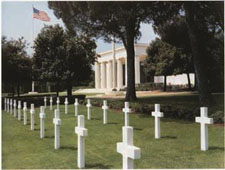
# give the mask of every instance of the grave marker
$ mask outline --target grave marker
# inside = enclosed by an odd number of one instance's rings
[[[57,98],[57,102],[56,100],[57,105],[57,109],[59,109],[60,100],[58,96]]]
[[[23,115],[24,119],[24,125],[27,125],[27,103],[26,102],[22,103],[24,104],[23,111],[24,117]]]
[[[6,98],[4,98],[4,105],[5,103],[4,108],[5,112],[7,112],[7,103],[8,99]]]
[[[44,106],[46,110],[47,107],[47,97],[45,95],[44,100]]]
[[[17,104],[16,100],[14,100],[14,117],[18,116],[17,115],[17,111],[16,108]]]
[[[107,100],[105,100],[104,99],[102,108],[103,110],[103,124],[107,124],[108,120],[107,122],[108,118],[108,113],[107,112],[108,108],[107,104]]]
[[[50,98],[50,110],[52,110],[53,100],[52,95]]]
[[[75,98],[75,104],[74,102],[75,108],[75,116],[78,116],[78,104],[79,106],[78,98]]]
[[[40,138],[44,138],[45,136],[45,120],[46,116],[45,113],[45,108],[46,107],[42,106],[40,108],[40,116],[39,114],[40,118]]]
[[[79,115],[78,118],[78,125],[79,126],[75,127],[75,132],[78,136],[78,153],[77,160],[78,168],[84,168],[85,166],[85,136],[89,135],[88,134],[88,130],[85,128],[84,115]]]
[[[201,112],[201,116],[200,117],[196,117],[195,120],[196,122],[201,124],[201,130],[200,128],[201,136],[201,150],[204,151],[208,150],[208,124],[213,124],[213,120],[212,118],[208,118],[208,108],[206,107],[202,107],[200,108]]]
[[[35,113],[34,104],[31,104],[30,115],[30,116],[31,130],[35,130]]]
[[[18,120],[21,120],[21,101],[18,101]]]
[[[92,107],[90,99],[87,100],[87,106],[86,104],[87,110],[87,114],[88,120],[91,120],[91,107]]]
[[[129,114],[131,111],[131,109],[129,107],[129,102],[125,102],[125,105],[122,111],[125,113],[125,126],[129,126]]]
[[[59,109],[55,109],[55,119],[54,117],[53,122],[55,125],[55,141],[54,145],[55,149],[59,149],[60,147],[60,126],[61,124],[60,113]]]
[[[133,128],[129,126],[123,126],[123,142],[117,143],[117,152],[121,154],[122,154],[123,158],[123,169],[134,169],[134,159],[140,159],[141,155],[141,151],[140,148],[133,146]]]
[[[10,107],[10,114],[13,115],[13,99],[10,99],[10,106],[8,103],[8,113],[9,111],[9,105]],[[9,98],[8,101],[9,103]]]
[[[160,104],[155,104],[155,110],[156,111],[152,112],[152,116],[156,117],[155,118],[155,138],[158,139],[160,138],[160,117],[162,117],[165,115],[161,112],[160,111]]]
[[[69,113],[68,112],[68,107],[69,101],[68,103],[68,98],[65,98],[65,103],[64,101],[65,107],[65,114]]]

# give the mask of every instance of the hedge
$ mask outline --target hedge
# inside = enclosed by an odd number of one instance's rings
[[[196,117],[200,115],[200,108],[196,106],[190,105],[169,104],[160,104],[160,111],[164,113],[164,117],[178,119],[194,121]],[[130,105],[132,112],[146,114],[150,116],[151,116],[151,112],[154,111],[154,104],[139,103],[135,103],[131,102]],[[222,110],[218,110],[214,111],[209,109],[209,116],[213,118],[215,123],[224,123],[224,113]],[[124,106],[124,101],[120,100],[111,99],[107,99],[109,108],[118,110],[122,110]],[[91,99],[91,102],[93,106],[101,107],[103,104],[103,99]],[[85,99],[84,104],[86,104],[86,100]]]

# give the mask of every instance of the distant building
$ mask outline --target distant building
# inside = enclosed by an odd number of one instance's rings
[[[111,91],[112,89],[116,89],[119,90],[127,86],[127,56],[126,51],[124,47],[122,47],[115,49],[115,45],[113,43],[113,50],[110,50],[105,52],[99,53],[99,57],[95,63],[95,88],[101,90],[106,89],[104,90]],[[146,58],[147,57],[146,50],[147,49],[149,45],[148,44],[138,43],[139,44],[134,44],[135,52],[135,84],[139,84],[145,82],[145,76],[143,70],[143,62]],[[183,85],[188,84],[187,75],[185,74],[180,74],[182,75],[171,76],[167,76],[167,84],[176,85]],[[154,78],[154,82],[157,83],[163,83],[164,81],[164,77],[162,76],[155,76]],[[194,84],[194,74],[190,74],[191,84]]]

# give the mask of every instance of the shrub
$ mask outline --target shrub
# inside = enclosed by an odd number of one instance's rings
[[[214,120],[215,123],[224,123],[225,116],[224,118],[224,112],[219,110],[220,111],[217,111],[210,115]]]

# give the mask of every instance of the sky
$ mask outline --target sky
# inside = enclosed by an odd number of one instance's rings
[[[53,25],[58,24],[64,28],[65,28],[63,21],[61,19],[57,19],[54,14],[52,10],[48,8],[48,4],[47,1],[37,2],[39,1],[27,2],[23,2],[3,1],[2,4],[2,35],[6,36],[9,39],[17,39],[22,36],[23,36],[25,40],[29,43],[29,46],[27,50],[28,54],[31,55],[33,54],[32,44],[33,41],[40,31],[44,26],[45,25]],[[148,24],[141,24],[141,26],[140,30],[142,34],[142,35],[141,39],[136,42],[140,43],[146,43],[148,44],[157,37],[154,32],[152,28],[152,25]],[[46,22],[35,19],[32,18],[32,6],[38,9],[38,10],[45,11],[51,19],[51,22]],[[105,43],[102,39],[98,39],[96,43],[97,43],[97,47],[96,51],[97,53],[102,52],[109,50],[111,50],[113,44],[109,43]],[[116,47],[122,46],[122,44],[116,44]]]

